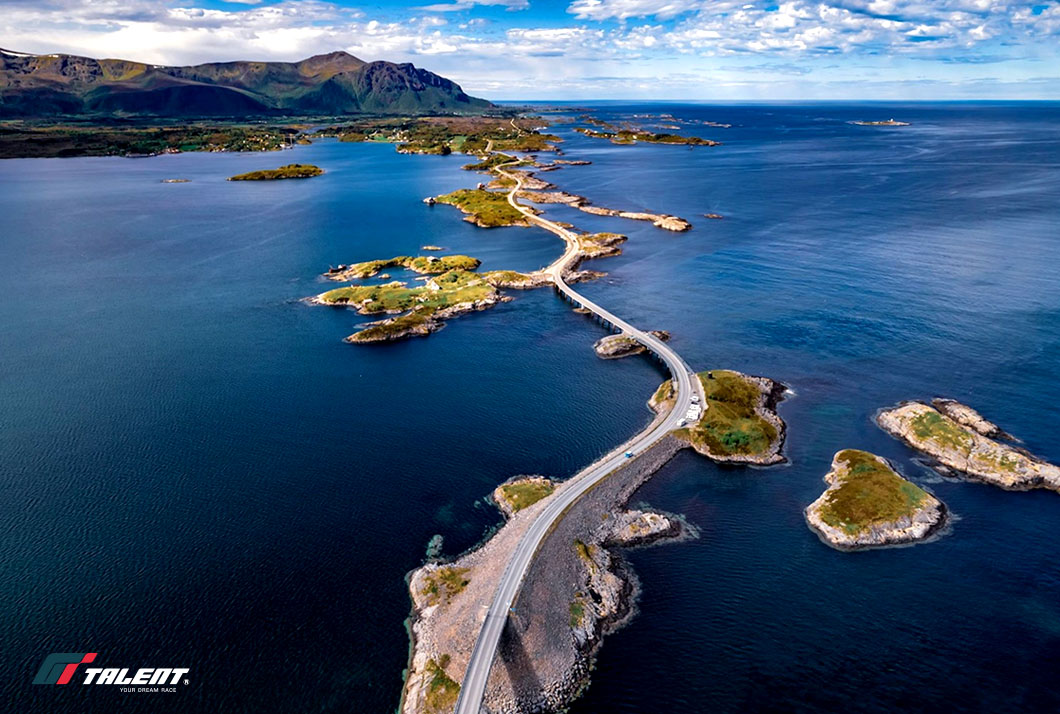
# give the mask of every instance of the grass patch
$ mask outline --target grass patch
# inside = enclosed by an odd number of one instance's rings
[[[329,291],[319,296],[320,301],[334,305],[353,304],[364,314],[396,313],[414,309],[437,309],[467,302],[475,302],[497,295],[497,290],[491,284],[475,273],[461,270],[450,270],[419,286],[411,287],[404,282],[396,281],[379,285],[353,285]]]
[[[508,203],[506,194],[479,189],[462,189],[437,197],[438,202],[456,206],[469,215],[471,221],[483,227],[494,227],[514,225],[526,225],[527,221],[525,216]]]
[[[910,425],[918,438],[931,440],[941,445],[966,453],[970,453],[974,440],[970,432],[949,418],[931,409],[919,414],[911,420]]]
[[[502,496],[507,502],[513,512],[517,512],[530,506],[553,493],[556,487],[550,482],[542,480],[533,480],[510,483],[500,487]]]
[[[445,566],[436,569],[425,577],[425,584],[421,592],[426,597],[428,606],[447,602],[465,589],[469,582],[465,575],[470,571],[466,568],[458,568],[454,566]]]
[[[570,603],[569,610],[569,624],[572,629],[578,627],[585,615],[585,605],[581,598],[577,597]]]
[[[826,523],[852,534],[864,531],[874,525],[891,523],[903,517],[913,515],[928,495],[924,490],[903,478],[868,452],[850,449],[838,453],[836,462],[846,468],[838,478],[838,486],[829,492],[820,511],[820,517]]]
[[[759,388],[737,373],[725,370],[714,370],[698,374],[706,401],[706,409],[701,421],[681,431],[695,444],[706,446],[713,455],[753,455],[766,452],[778,435],[775,426],[755,413],[761,397]]]
[[[438,663],[432,659],[426,663],[425,669],[429,679],[426,690],[425,702],[431,712],[452,712],[455,707],[459,695],[460,685],[452,679],[445,673],[444,668],[449,664],[449,657],[446,653],[440,656]]]
[[[323,174],[323,170],[316,166],[307,164],[289,164],[276,169],[255,171],[236,175],[229,178],[228,181],[256,181],[311,178]]]

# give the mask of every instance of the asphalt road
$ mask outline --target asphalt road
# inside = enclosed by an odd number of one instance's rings
[[[455,710],[456,714],[479,714],[490,670],[508,617],[523,580],[537,551],[554,524],[560,520],[568,508],[597,483],[631,460],[624,455],[631,451],[633,460],[659,439],[678,427],[678,423],[692,403],[692,396],[697,393],[704,406],[702,390],[692,371],[679,355],[665,343],[649,333],[641,331],[576,291],[565,282],[563,274],[577,257],[578,247],[575,234],[553,222],[538,216],[517,202],[516,196],[523,182],[522,172],[508,173],[498,166],[498,172],[515,180],[516,184],[508,194],[508,202],[535,224],[560,236],[566,243],[565,253],[545,270],[552,278],[557,288],[573,302],[595,314],[642,344],[665,363],[677,387],[675,405],[662,421],[655,420],[648,428],[574,476],[562,486],[530,526],[518,544],[502,576],[495,596],[487,611],[464,677]]]

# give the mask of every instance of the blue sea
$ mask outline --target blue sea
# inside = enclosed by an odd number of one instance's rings
[[[323,141],[283,153],[0,161],[0,700],[10,712],[394,712],[408,652],[406,576],[438,533],[449,556],[470,548],[501,521],[485,498],[497,483],[523,472],[566,478],[649,422],[645,401],[665,375],[646,358],[601,362],[590,348],[603,329],[546,290],[514,292],[510,303],[457,319],[431,337],[385,346],[350,346],[341,341],[364,317],[299,301],[327,288],[318,275],[330,265],[409,253],[428,243],[480,257],[485,269],[532,270],[562,251],[554,235],[533,228],[478,229],[449,207],[423,205],[424,197],[476,184],[482,176],[460,170],[467,158],[398,155],[391,146]],[[1060,104],[606,105],[590,106],[604,120],[667,112],[675,119],[640,119],[724,142],[719,147],[615,146],[556,125],[567,158],[593,162],[543,175],[602,206],[677,214],[695,225],[684,234],[552,206],[546,215],[588,229],[627,233],[623,256],[589,263],[609,276],[582,286],[587,295],[644,329],[668,329],[674,347],[696,368],[730,368],[780,379],[795,392],[779,409],[789,426],[788,465],[769,469],[721,468],[692,453],[679,455],[633,498],[685,517],[701,531],[700,539],[630,552],[642,589],[636,619],[606,639],[590,686],[571,714],[670,712],[1053,712],[1060,708],[1060,494],[1014,492],[937,476],[871,423],[875,410],[902,400],[949,396],[974,406],[1045,459],[1060,463],[1056,387],[1060,373]],[[806,528],[801,510],[818,496],[833,453],[842,448],[871,449],[944,500],[957,518],[940,539],[913,547],[844,554],[826,547]],[[92,651],[104,667],[188,667],[188,681],[174,692],[124,693],[117,687],[35,686],[30,683],[47,653]],[[318,164],[328,173],[309,181],[227,183],[226,176],[293,161]],[[899,128],[852,125],[892,117],[912,124]]]

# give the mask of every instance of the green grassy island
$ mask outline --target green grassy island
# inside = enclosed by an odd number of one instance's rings
[[[256,171],[240,174],[230,177],[228,181],[260,181],[309,178],[321,175],[325,172],[317,166],[306,164],[288,164],[277,169]]]
[[[829,544],[840,549],[862,548],[912,542],[925,538],[944,522],[946,509],[938,499],[898,474],[883,458],[865,451],[846,449],[835,454],[831,471],[824,477],[829,487],[805,512],[808,524]]]
[[[879,426],[911,447],[931,457],[938,470],[952,470],[1008,490],[1049,489],[1060,492],[1060,467],[1037,458],[1025,450],[1001,442],[1009,436],[968,407],[951,400],[936,400],[934,405],[917,402],[908,402],[879,412],[875,419]]]
[[[325,275],[329,280],[344,281],[373,277],[386,268],[404,268],[420,274],[440,274],[453,270],[472,271],[477,269],[481,263],[478,259],[464,255],[451,255],[447,256],[397,256],[391,259],[367,261],[350,265],[341,265],[328,271]]]
[[[699,420],[675,431],[674,436],[689,442],[695,450],[717,461],[740,463],[771,464],[785,461],[780,452],[784,436],[784,424],[775,411],[776,404],[782,398],[784,386],[768,378],[750,376],[727,370],[714,370],[698,374],[705,400],[705,408]],[[652,398],[652,404],[663,404],[672,399],[672,387],[667,381]]]
[[[446,319],[474,311],[484,310],[511,299],[501,293],[500,288],[532,288],[550,283],[546,276],[504,270],[475,273],[480,261],[468,256],[400,256],[386,260],[369,261],[333,269],[325,276],[339,281],[372,277],[385,267],[398,267],[433,276],[416,286],[399,280],[378,284],[355,284],[324,292],[309,301],[315,304],[355,308],[362,315],[395,315],[368,325],[345,339],[352,344],[391,341],[413,336],[425,336],[441,328]]]
[[[462,189],[436,197],[437,202],[455,206],[466,214],[465,220],[481,227],[528,226],[529,222],[524,215],[509,204],[506,194],[482,189]]]
[[[585,128],[576,128],[575,131],[594,138],[609,139],[612,143],[622,145],[630,145],[638,143],[649,143],[696,146],[718,146],[720,142],[698,137],[688,137],[667,133],[656,133],[644,130],[626,129],[619,129],[612,131],[603,131]]]

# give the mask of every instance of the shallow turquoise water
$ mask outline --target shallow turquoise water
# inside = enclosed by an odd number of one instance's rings
[[[477,183],[458,157],[400,157],[389,146],[321,143],[282,155],[191,154],[143,159],[16,160],[0,162],[0,478],[3,695],[24,711],[390,711],[396,706],[406,654],[404,574],[421,561],[428,538],[441,532],[449,554],[468,548],[499,520],[483,500],[496,483],[520,472],[567,476],[647,422],[644,401],[663,376],[647,359],[599,362],[590,349],[602,330],[547,291],[513,292],[514,302],[453,321],[436,336],[375,349],[342,344],[360,317],[297,302],[325,288],[315,277],[330,264],[409,253],[430,242],[483,258],[485,268],[533,269],[554,259],[561,246],[543,230],[474,228],[447,206],[425,207],[421,197]],[[781,379],[798,393],[780,409],[790,426],[789,466],[765,470],[720,469],[690,454],[674,460],[636,498],[685,515],[704,532],[700,541],[634,552],[644,591],[637,620],[605,642],[594,683],[573,712],[902,710],[1053,711],[1060,700],[1053,676],[1060,647],[1060,577],[1053,534],[1060,519],[1060,496],[1040,492],[1020,494],[938,478],[870,422],[874,410],[899,400],[945,394],[972,404],[1046,458],[1060,462],[1053,386],[1060,372],[1060,136],[1057,104],[897,106],[605,106],[601,116],[666,111],[683,118],[732,122],[734,129],[695,129],[725,144],[716,148],[618,147],[562,130],[567,156],[595,162],[545,175],[604,206],[674,212],[696,225],[687,235],[551,207],[549,215],[630,235],[622,256],[592,264],[610,275],[583,288],[590,296],[644,328],[671,330],[675,347],[695,366],[733,368]],[[949,535],[918,547],[849,555],[825,548],[805,527],[800,510],[817,496],[833,452],[862,447],[892,458],[907,475],[934,490],[959,517]],[[91,651],[116,666],[190,666],[191,685],[169,696],[32,687],[28,682],[48,651]],[[224,177],[289,160],[317,163],[329,173],[306,183],[230,184]],[[854,127],[847,120],[893,116],[914,122],[901,130]]]

